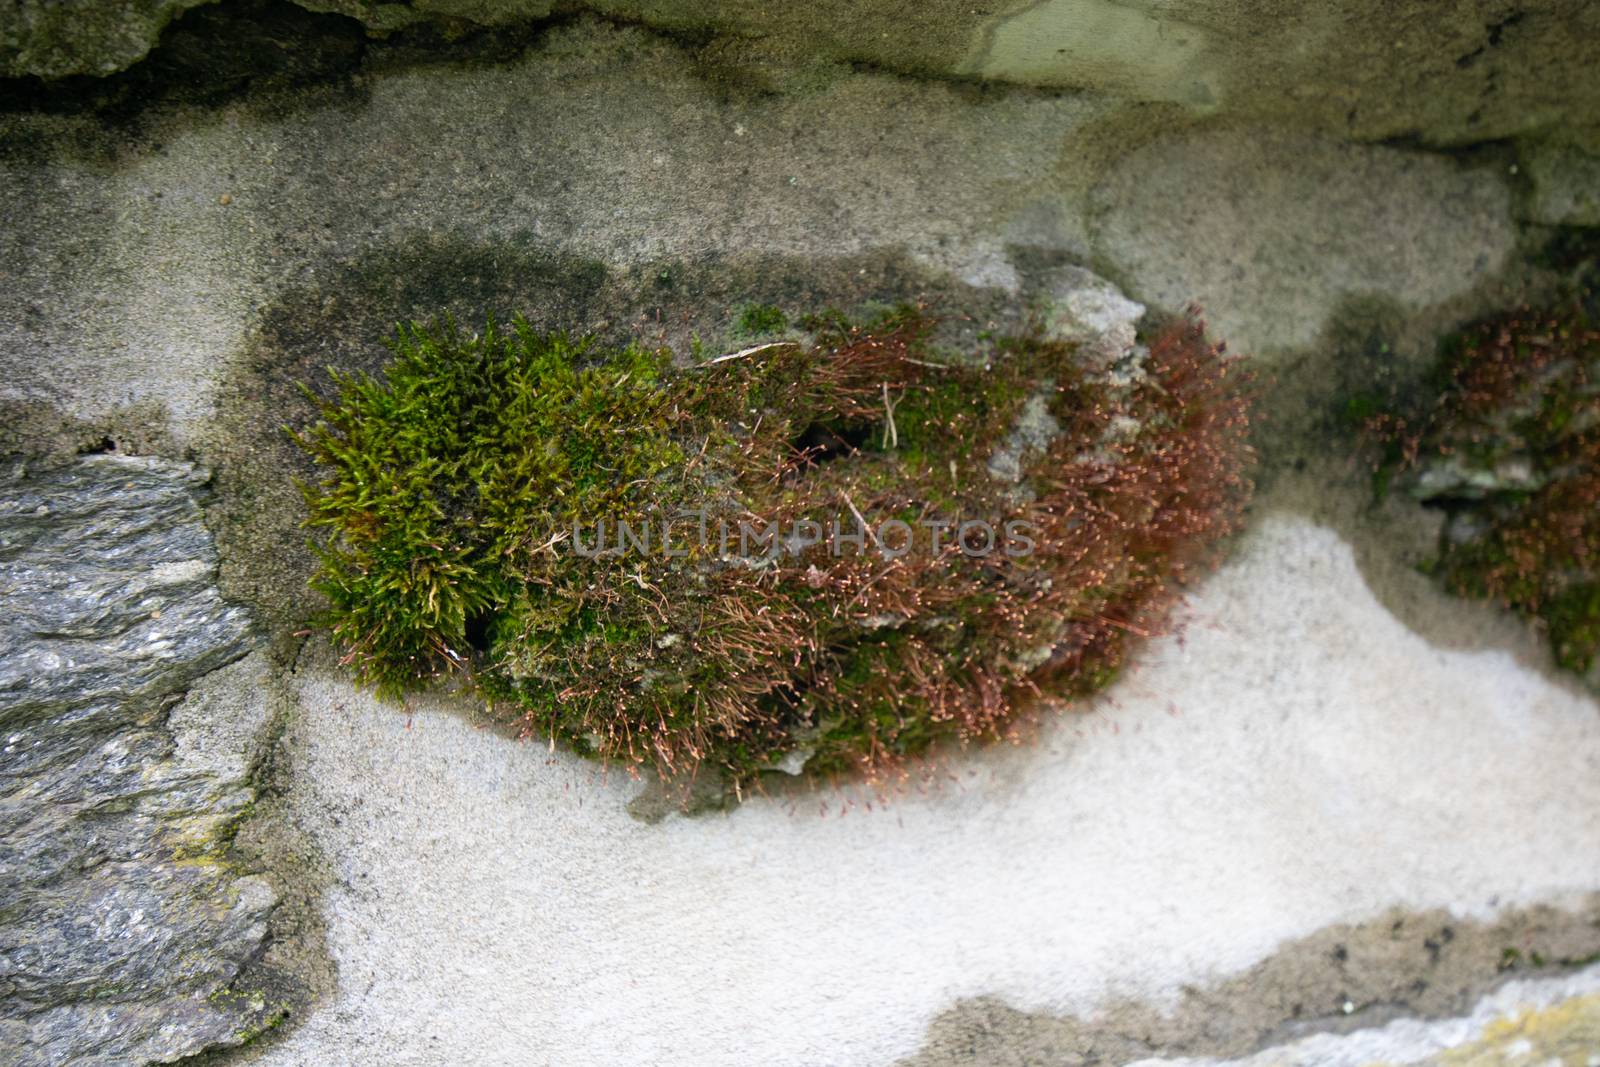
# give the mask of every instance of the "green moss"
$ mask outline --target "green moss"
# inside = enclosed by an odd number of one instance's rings
[[[930,353],[924,320],[900,308],[861,328],[830,317],[813,321],[815,344],[776,344],[675,369],[667,354],[538,332],[522,321],[469,336],[452,324],[401,329],[385,376],[340,375],[317,424],[295,436],[326,474],[304,490],[321,566],[313,583],[329,603],[322,617],[361,679],[388,696],[455,674],[486,699],[493,714],[602,758],[651,765],[673,777],[710,765],[737,789],[800,749],[812,774],[882,769],[948,740],[995,738],[1043,684],[1083,693],[1114,676],[1132,634],[1154,623],[1170,600],[1170,577],[1198,560],[1235,521],[1245,492],[1242,400],[1196,326],[1154,345],[1149,386],[1114,389],[1085,375],[1068,346],[1025,339],[986,369]],[[1067,429],[1028,460],[1029,494],[988,475],[982,464],[1008,434],[1025,398],[1044,392]],[[1039,529],[1038,554],[973,553],[951,544],[957,522],[982,522],[995,532],[1022,520]],[[1117,415],[1148,427],[1108,459],[1103,434]]]
[[[362,678],[391,695],[467,659],[469,622],[510,609],[521,590],[507,571],[555,530],[576,517],[612,517],[645,497],[655,476],[684,460],[662,431],[664,394],[654,385],[665,364],[662,355],[637,349],[607,350],[585,367],[590,345],[559,334],[539,335],[520,319],[508,334],[490,323],[482,334],[466,338],[452,322],[434,330],[402,329],[394,344],[396,360],[382,382],[367,375],[336,376],[340,401],[322,406],[324,420],[298,440],[334,477],[306,490],[311,525],[338,532],[318,549],[321,567],[313,586],[329,599],[333,633],[356,653],[353,661]]]
[[[781,334],[788,326],[787,318],[781,309],[772,304],[745,304],[739,311],[736,324],[738,332],[748,336],[757,337],[766,335]]]
[[[1549,628],[1550,641],[1558,663],[1564,668],[1580,673],[1586,673],[1592,668],[1600,651],[1600,581],[1589,580],[1573,583],[1553,596],[1541,612]]]

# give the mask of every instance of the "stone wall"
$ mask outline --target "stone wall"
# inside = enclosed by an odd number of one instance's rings
[[[1343,405],[1353,390],[1414,384],[1449,328],[1592,278],[1596,15],[1588,4],[1456,5],[1445,13],[1385,5],[644,5],[351,5],[316,14],[283,2],[215,5],[175,11],[121,6],[112,21],[24,0],[2,15],[11,93],[0,113],[0,449],[12,456],[0,494],[0,716],[5,719],[0,1061],[140,1064],[247,1041],[222,1060],[276,1064],[517,1062],[812,1063],[1451,1062],[1490,1052],[1553,1056],[1586,1053],[1594,1024],[1600,727],[1592,694],[1553,669],[1537,634],[1487,605],[1450,600],[1414,570],[1430,554],[1438,517],[1399,499],[1377,507]],[[314,609],[296,479],[310,473],[282,431],[314,415],[300,383],[326,388],[326,368],[378,369],[397,319],[525,312],[538,324],[674,346],[738,347],[740,309],[770,303],[792,315],[921,299],[943,320],[942,344],[1085,312],[1088,293],[1153,325],[1193,301],[1261,373],[1259,499],[1228,565],[1195,588],[1186,614],[1102,700],[1047,714],[1025,743],[956,753],[882,794],[850,785],[755,797],[729,813],[684,817],[621,772],[481,727],[471,702],[442,692],[396,706],[360,691],[305,624]]]
[[[1224,114],[1290,120],[1343,136],[1459,144],[1505,137],[1571,123],[1600,121],[1600,97],[1587,73],[1600,57],[1600,13],[1580,0],[1509,4],[1488,0],[1428,8],[1365,0],[1303,6],[1248,0],[1124,3],[1113,0],[1009,0],[976,4],[961,0],[831,0],[783,6],[744,0],[595,0],[580,5],[544,0],[418,0],[412,4],[353,0],[296,0],[309,11],[336,14],[377,35],[419,29],[448,36],[536,27],[586,12],[672,34],[699,44],[720,64],[746,68],[751,76],[782,76],[811,64],[854,63],[915,75],[1079,89],[1178,107],[1195,114]],[[134,5],[104,2],[67,7],[44,0],[12,0],[0,14],[0,75],[52,78],[112,73],[138,63],[195,0],[146,0]]]

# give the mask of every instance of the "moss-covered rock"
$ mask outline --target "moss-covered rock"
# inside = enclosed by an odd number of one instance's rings
[[[1546,629],[1558,664],[1579,673],[1591,672],[1600,656],[1600,330],[1575,306],[1539,311],[1523,309],[1479,322],[1446,341],[1432,399],[1411,412],[1389,413],[1375,419],[1389,450],[1383,477],[1423,501],[1448,511],[1436,571],[1449,589],[1460,594],[1495,599]]]
[[[155,46],[165,26],[184,11],[211,0],[133,0],[129,2],[68,4],[45,0],[10,0],[0,8],[0,77],[32,75],[50,79],[79,74],[103,75],[117,72],[141,60]]]
[[[1002,737],[1041,692],[1092,692],[1117,674],[1132,638],[1158,627],[1178,587],[1233,527],[1248,488],[1240,379],[1188,322],[1115,364],[1040,337],[1009,341],[964,360],[930,350],[921,318],[903,311],[866,328],[821,320],[806,341],[772,341],[676,369],[664,353],[601,347],[517,324],[468,336],[450,326],[402,331],[385,378],[340,377],[338,396],[300,440],[327,472],[307,493],[313,528],[326,530],[316,584],[331,604],[325,618],[361,678],[392,694],[450,675],[467,681],[497,716],[595,755],[685,776],[707,765],[739,788],[764,772],[881,772],[941,741]]]

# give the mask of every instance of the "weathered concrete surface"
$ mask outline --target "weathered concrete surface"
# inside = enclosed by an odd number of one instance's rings
[[[225,486],[219,526],[227,588],[264,608],[279,634],[297,629],[304,573],[291,452],[279,428],[310,415],[294,386],[319,379],[329,364],[375,366],[384,353],[377,341],[400,318],[524,311],[555,327],[610,330],[685,347],[695,334],[714,344],[745,299],[781,303],[793,314],[827,304],[928,294],[936,283],[987,291],[1017,314],[1037,308],[1039,266],[1064,258],[1090,262],[1138,301],[1169,314],[1199,298],[1234,349],[1273,361],[1326,329],[1348,295],[1379,292],[1398,314],[1442,317],[1474,300],[1512,248],[1507,162],[1458,163],[1426,153],[1246,127],[1187,132],[1117,100],[1028,90],[988,91],[838,71],[793,93],[732,92],[704,76],[695,53],[638,30],[581,22],[552,33],[530,53],[494,67],[374,68],[349,85],[214,107],[154,107],[131,128],[80,114],[17,113],[0,119],[0,190],[8,207],[0,242],[0,446],[79,448],[109,438],[130,449],[179,451],[204,444]],[[218,444],[218,417],[235,428]]]
[[[1219,334],[1257,357],[1309,345],[1340,304],[1353,297],[1376,296],[1414,308],[1439,304],[1496,276],[1516,243],[1505,164],[1499,158],[1467,165],[1439,155],[1336,143],[1279,128],[1244,128],[1182,133],[1156,139],[1118,159],[1101,178],[1090,196],[1093,251],[1134,296],[1163,307],[1202,303]]]
[[[334,1047],[349,1064],[540,1060],[879,1065],[917,1050],[932,1019],[954,999],[987,994],[1024,1009],[1086,1014],[1119,997],[1156,1001],[1249,967],[1307,929],[1377,917],[1391,907],[1448,908],[1461,924],[1592,889],[1600,847],[1600,721],[1592,702],[1519,667],[1504,651],[1443,652],[1400,625],[1369,593],[1348,547],[1330,530],[1282,513],[1265,517],[1235,560],[1198,595],[1183,640],[1161,640],[1137,672],[1098,709],[1047,724],[1031,746],[964,754],[940,781],[841,816],[835,795],[754,801],[728,816],[639,825],[621,810],[636,785],[567,756],[481,730],[439,698],[388,708],[355,690],[324,662],[297,672],[300,805],[340,872],[328,902],[339,994],[258,1062],[315,1065]],[[1308,1015],[1340,1013],[1338,1002],[1305,1004]]]
[[[15,116],[1,123],[0,186],[11,209],[0,240],[0,398],[45,403],[150,436],[153,404],[179,447],[192,442],[247,343],[258,312],[291,288],[318,288],[336,305],[351,273],[377,275],[376,252],[389,254],[394,316],[430,313],[473,286],[515,295],[518,256],[549,249],[615,266],[660,259],[769,254],[828,261],[888,248],[931,270],[1015,292],[1021,281],[1007,249],[1090,258],[1135,298],[1169,312],[1200,299],[1238,350],[1262,353],[1315,336],[1344,294],[1379,292],[1408,309],[1440,303],[1475,289],[1499,267],[1513,241],[1504,171],[1395,148],[1358,146],[1255,128],[1164,134],[1112,100],[1022,92],[969,95],[953,87],[843,74],[805,93],[724,100],[679,49],[638,32],[591,25],[553,34],[543,49],[507,66],[374,74],[349,97],[262,116],[242,104],[211,113],[159,113],[146,140],[130,144],[85,117]],[[427,287],[409,280],[428,256],[472,263]]]
[[[349,286],[348,273],[377,273],[379,251],[396,259],[380,286],[397,291],[427,257],[474,261],[450,270],[456,292],[529,283],[517,257],[552,250],[617,266],[658,258],[774,254],[835,259],[876,249],[896,249],[934,268],[1016,284],[996,231],[1019,200],[1041,199],[1054,209],[1054,165],[1067,139],[1111,108],[1105,102],[1007,93],[967,107],[953,88],[860,76],[845,76],[812,93],[723,104],[680,49],[636,31],[591,26],[555,35],[544,50],[503,68],[408,71],[372,79],[343,101],[262,117],[242,104],[213,113],[160,115],[161,147],[106,136],[92,120],[32,115],[5,121],[9,155],[0,154],[0,188],[9,207],[0,243],[0,397],[51,403],[91,420],[142,403],[158,403],[180,448],[213,413],[218,386],[235,367],[259,312],[292,288]],[[430,315],[451,296],[442,277],[404,291],[397,315]],[[80,137],[108,157],[75,159]],[[149,426],[145,412],[122,422]]]
[[[194,494],[207,475],[186,463],[108,455],[87,458],[59,470],[10,469],[0,480],[0,717],[0,966],[0,1059],[12,1064],[113,1064],[168,1059],[238,1039],[270,1014],[265,1005],[227,996],[239,968],[259,949],[275,894],[263,880],[233,869],[223,859],[227,832],[254,797],[249,779],[267,717],[259,656],[224,667],[249,651],[250,619],[216,593],[216,555]]]

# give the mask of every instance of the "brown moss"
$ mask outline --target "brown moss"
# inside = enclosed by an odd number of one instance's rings
[[[1521,309],[1476,324],[1446,342],[1436,398],[1412,413],[1385,413],[1371,424],[1389,448],[1391,465],[1416,495],[1450,512],[1436,569],[1446,586],[1458,594],[1495,599],[1546,628],[1558,663],[1577,672],[1589,671],[1600,652],[1600,333],[1577,308]]]
[[[1147,357],[1111,372],[1085,366],[1071,347],[1032,336],[1007,342],[986,366],[930,353],[925,318],[906,311],[867,327],[822,326],[810,343],[774,342],[674,370],[665,354],[598,349],[526,328],[467,337],[451,328],[405,334],[387,380],[349,379],[303,442],[331,474],[306,492],[315,524],[327,530],[319,585],[333,602],[326,619],[365,678],[395,691],[457,673],[488,699],[492,713],[601,757],[682,777],[709,765],[739,789],[789,757],[813,774],[885,773],[938,742],[1002,738],[1041,692],[1084,693],[1104,686],[1238,521],[1247,492],[1246,404],[1237,367],[1206,342],[1199,321],[1186,321],[1152,341]]]

